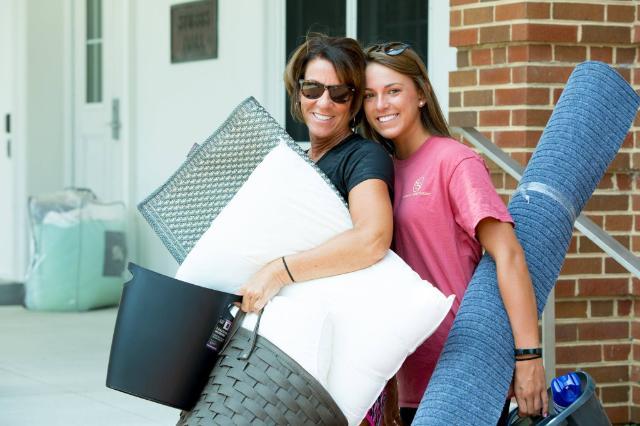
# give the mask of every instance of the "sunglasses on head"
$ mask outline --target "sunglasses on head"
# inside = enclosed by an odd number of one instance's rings
[[[325,85],[316,81],[299,79],[300,90],[303,96],[309,99],[319,99],[323,94],[325,90],[329,90],[329,95],[332,101],[338,103],[345,103],[349,101],[356,89],[346,84],[334,85]]]
[[[409,44],[400,42],[388,42],[390,43],[377,44],[372,46],[368,49],[368,52],[380,51],[390,56],[397,56],[402,54],[406,50],[411,47]]]

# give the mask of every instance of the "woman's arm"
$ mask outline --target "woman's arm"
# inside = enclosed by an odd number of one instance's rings
[[[355,271],[372,265],[384,257],[391,244],[393,221],[392,207],[387,185],[382,179],[368,179],[355,186],[349,193],[349,210],[353,224],[353,228],[338,235],[317,247],[304,252],[286,256],[286,262],[291,274],[296,281],[305,281]],[[238,293],[243,295],[242,310],[246,312],[256,312],[262,309],[271,298],[276,295],[283,286],[292,283],[281,259],[277,258],[263,267],[246,282]]]
[[[537,310],[535,296],[526,263],[524,253],[516,237],[511,224],[502,222],[492,218],[486,218],[479,223],[476,230],[479,241],[495,261],[496,265],[499,290],[507,312],[513,333],[516,348],[535,348],[540,346]],[[548,414],[548,399],[546,388],[545,376],[541,358],[515,362],[514,390],[521,416],[528,415]]]

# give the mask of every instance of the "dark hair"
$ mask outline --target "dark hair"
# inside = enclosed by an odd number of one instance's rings
[[[303,78],[307,64],[313,59],[320,58],[327,60],[333,65],[338,77],[343,84],[347,84],[355,89],[351,102],[349,119],[354,121],[355,126],[361,121],[362,115],[361,109],[365,84],[365,72],[366,64],[363,51],[359,43],[355,39],[344,37],[332,37],[319,33],[309,33],[304,41],[292,54],[286,66],[284,77],[285,86],[290,99],[290,109],[292,117],[298,121],[304,122],[299,99],[300,93],[299,80]]]
[[[384,52],[381,45],[377,44],[365,48],[365,56],[367,64],[372,63],[377,63],[407,76],[412,79],[418,91],[425,98],[425,105],[420,110],[420,119],[424,127],[431,134],[441,136],[451,136],[448,126],[440,107],[428,77],[426,66],[420,56],[410,47],[405,48],[400,54],[390,55]],[[375,140],[379,142],[388,149],[393,149],[393,144],[373,129],[367,120],[363,120],[362,125],[363,132],[367,138]],[[397,43],[387,43],[384,45],[392,45]]]

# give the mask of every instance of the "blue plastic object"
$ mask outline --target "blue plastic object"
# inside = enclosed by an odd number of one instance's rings
[[[576,373],[570,373],[553,379],[550,386],[552,393],[553,406],[556,413],[560,413],[578,399],[582,392],[580,380]]]
[[[551,413],[547,418],[537,417],[524,417],[522,418],[517,415],[517,408],[512,411],[507,422],[508,426],[611,426],[611,423],[595,393],[595,383],[589,374],[583,371],[579,371],[571,374],[580,384],[582,392],[578,398],[567,407],[559,413]],[[552,388],[547,389],[550,400],[552,396]]]

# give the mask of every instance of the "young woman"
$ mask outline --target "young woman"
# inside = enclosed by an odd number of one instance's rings
[[[496,193],[482,159],[470,149],[452,138],[429,81],[425,65],[419,56],[409,45],[401,43],[387,43],[370,46],[365,51],[367,61],[364,109],[367,118],[364,127],[365,135],[382,143],[394,152],[395,177],[394,194],[394,242],[397,253],[425,279],[431,282],[447,295],[456,294],[456,300],[450,314],[437,331],[407,359],[397,375],[400,405],[403,420],[410,423],[430,379],[467,286],[484,248],[496,262],[499,289],[512,327],[516,349],[538,348],[540,344],[535,298],[523,251],[514,233],[512,220],[504,204]],[[542,358],[528,355],[516,357],[514,389],[520,412],[524,415],[546,414],[548,406]]]

